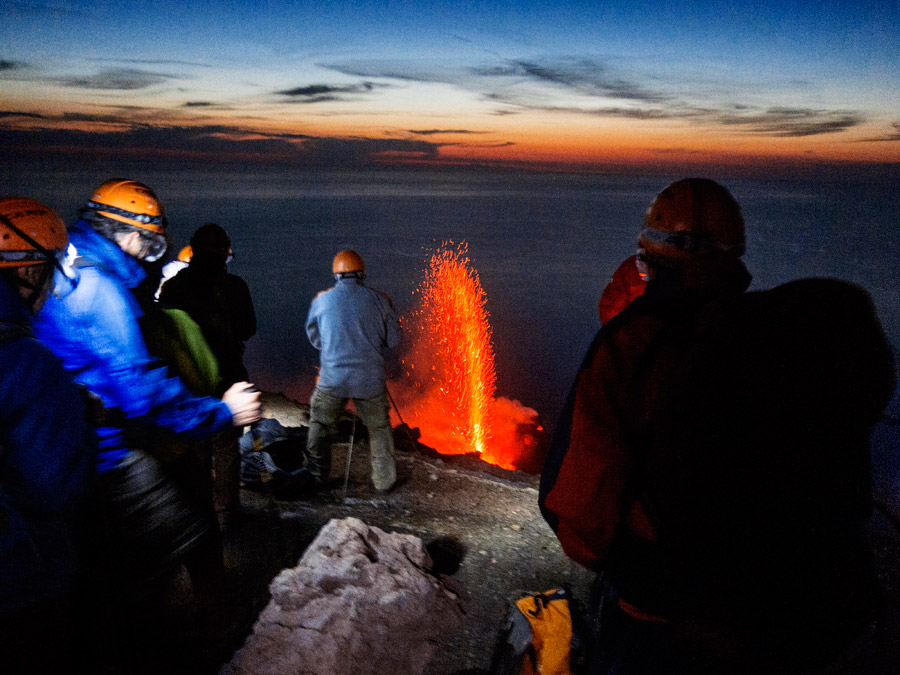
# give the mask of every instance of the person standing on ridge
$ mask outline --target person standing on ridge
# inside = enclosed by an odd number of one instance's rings
[[[163,305],[186,311],[200,327],[219,364],[220,373],[225,387],[249,377],[243,361],[245,342],[257,332],[257,320],[249,288],[242,278],[227,271],[227,265],[233,258],[232,242],[225,230],[217,224],[209,223],[197,229],[190,241],[191,257],[188,265],[163,284],[159,299]]]
[[[242,278],[227,271],[227,265],[233,258],[232,242],[225,230],[217,224],[207,223],[196,230],[190,241],[190,258],[187,266],[162,284],[159,301],[162,306],[185,311],[199,326],[205,339],[217,362],[220,386],[224,389],[236,382],[248,379],[248,373],[242,359],[246,340],[256,334],[257,320],[249,288]],[[240,455],[239,446],[240,430],[231,429],[216,435],[212,443],[213,487],[213,501],[220,519],[223,523],[238,512],[240,507]]]
[[[248,382],[235,383],[220,399],[195,396],[149,354],[139,328],[140,306],[131,292],[145,277],[140,260],[156,261],[166,252],[166,224],[162,204],[150,187],[131,180],[113,179],[99,186],[81,212],[81,219],[69,229],[69,238],[79,252],[74,264],[79,273],[77,288],[63,298],[51,297],[35,325],[35,334],[59,356],[67,370],[104,404],[106,420],[99,426],[98,479],[114,547],[108,562],[120,585],[135,577],[129,590],[139,590],[143,580],[183,561],[193,582],[201,619],[209,626],[222,621],[224,568],[218,526],[200,497],[191,494],[196,466],[169,465],[164,471],[158,461],[141,448],[141,425],[152,425],[196,440],[232,426],[241,427],[260,419],[259,394],[248,392]]]
[[[396,468],[392,430],[389,417],[390,406],[385,381],[385,352],[400,346],[401,332],[398,317],[389,297],[365,284],[365,264],[360,255],[353,250],[342,250],[334,257],[332,269],[336,282],[332,288],[317,295],[311,304],[306,324],[306,331],[312,346],[321,352],[319,377],[310,402],[310,419],[307,446],[310,470],[319,485],[326,483],[330,476],[331,452],[328,440],[329,429],[349,399],[353,399],[357,413],[368,430],[373,484],[379,492],[389,492],[396,483]]]
[[[64,269],[68,238],[64,223],[50,207],[34,200],[16,197],[0,198],[0,662],[7,673],[63,673],[78,653],[79,587],[83,582],[87,518],[86,505],[97,445],[94,429],[88,425],[86,399],[57,357],[32,336],[31,325],[50,292],[61,293],[72,289]]]
[[[638,297],[644,293],[647,283],[647,272],[637,255],[632,255],[621,263],[602,292],[598,305],[598,313],[603,325],[607,324],[613,317],[620,313]]]
[[[762,292],[746,292],[751,277],[741,261],[745,244],[744,221],[738,204],[726,189],[712,180],[695,178],[675,182],[658,195],[647,211],[637,245],[650,277],[645,293],[599,331],[580,369],[555,434],[541,480],[538,504],[569,557],[597,573],[588,674],[634,675],[900,673],[893,650],[881,638],[895,639],[879,620],[883,603],[864,527],[873,505],[869,431],[891,396],[895,384],[893,356],[868,294],[858,286],[832,279],[802,279]]]

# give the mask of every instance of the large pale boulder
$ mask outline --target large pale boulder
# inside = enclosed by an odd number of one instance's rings
[[[271,600],[258,618],[251,635],[220,675],[400,675],[421,673],[437,648],[437,640],[462,622],[463,600],[453,581],[432,572],[432,561],[421,539],[411,535],[386,533],[355,518],[328,521],[294,568],[281,571],[270,584]]]

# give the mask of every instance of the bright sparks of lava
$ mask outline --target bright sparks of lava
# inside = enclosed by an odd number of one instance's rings
[[[405,328],[417,336],[411,352],[404,360],[407,376],[417,387],[413,416],[423,432],[423,442],[430,444],[427,436],[435,436],[431,441],[450,445],[446,452],[485,452],[489,435],[488,413],[494,396],[496,379],[490,327],[485,309],[485,295],[476,272],[468,266],[467,249],[464,243],[453,250],[446,244],[431,256],[425,277],[416,292],[420,298],[417,307],[410,316],[404,318]]]
[[[485,307],[486,298],[477,273],[470,266],[465,243],[456,246],[452,242],[443,244],[430,258],[424,279],[416,291],[417,299],[414,310],[403,318],[403,328],[411,346],[403,361],[405,378],[391,385],[403,402],[404,414],[409,425],[420,428],[421,442],[445,454],[479,453],[485,461],[507,468],[523,468],[534,471],[533,463],[539,453],[542,430],[537,412],[515,401],[495,397],[496,377],[490,325]]]

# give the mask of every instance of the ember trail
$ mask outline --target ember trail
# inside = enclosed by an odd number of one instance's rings
[[[541,429],[537,413],[515,401],[495,397],[496,379],[491,331],[485,306],[486,298],[477,273],[471,266],[465,242],[456,246],[451,242],[443,244],[430,258],[423,280],[414,293],[417,297],[414,309],[402,319],[404,331],[412,340],[403,362],[405,378],[399,389],[410,424],[419,427],[423,443],[445,454],[480,453],[482,460],[508,468],[524,468],[526,463],[535,463]]]

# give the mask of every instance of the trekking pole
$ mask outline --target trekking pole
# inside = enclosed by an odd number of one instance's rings
[[[412,435],[410,428],[405,422],[399,409],[389,389],[385,386],[389,401],[393,406],[396,412],[401,425],[402,425],[405,430],[410,446],[410,451],[415,450],[416,446],[416,442]]]
[[[350,441],[347,456],[345,475],[344,480],[342,501],[346,501],[348,489],[349,476],[350,472],[352,453],[354,441],[356,421],[356,414],[353,417],[353,423],[351,431]]]

